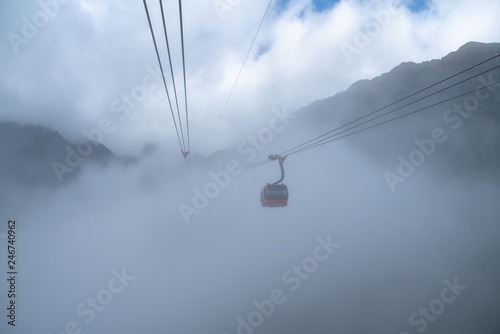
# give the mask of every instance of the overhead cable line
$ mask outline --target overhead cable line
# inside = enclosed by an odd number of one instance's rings
[[[162,17],[163,28],[165,37],[168,56],[171,76],[173,87],[175,99],[177,109],[177,113],[179,121],[179,125],[181,134],[183,148],[182,152],[186,151],[186,147],[185,143],[183,130],[181,117],[180,115],[180,111],[176,86],[173,68],[169,42],[164,12],[162,1],[163,0],[159,0],[160,8],[161,13]]]
[[[465,82],[473,79],[481,75],[491,71],[500,67],[499,65],[475,75],[449,86],[435,92],[403,105],[367,120],[342,131],[331,135],[327,137],[309,144],[309,145],[303,147],[295,150],[289,150],[281,154],[290,155],[301,151],[310,146],[316,147],[318,144],[331,138],[368,123],[394,112],[402,109],[416,103],[449,89]],[[338,130],[364,118],[369,115],[364,116],[359,118],[346,124],[341,126],[336,129],[329,132],[328,133]],[[427,107],[423,109],[430,108]],[[299,146],[303,146],[303,144]],[[323,137],[324,135],[320,136]]]
[[[182,56],[183,72],[184,86],[185,108],[185,112],[187,131],[187,143],[188,141],[187,151],[183,152],[186,155],[184,156],[189,155],[190,151],[190,139],[189,128],[188,105],[188,99],[186,79],[185,53],[184,40],[183,25],[182,2],[183,1],[179,0],[179,8],[180,26],[181,40]],[[188,156],[188,160],[190,164],[190,156]]]
[[[291,152],[285,155],[286,156],[292,155],[315,148],[340,139],[345,138],[350,136],[379,126],[411,115],[422,111],[456,99],[465,96],[475,93],[477,89],[464,93],[458,95],[422,108],[415,110],[405,114],[401,115],[395,117],[361,129],[353,132],[348,133],[340,137],[330,139],[348,131],[372,121],[377,118],[381,117],[382,115],[370,120],[366,121],[361,124],[354,126],[343,131],[339,133],[333,135],[323,140],[309,145]],[[249,170],[265,164],[272,161],[268,158],[257,162],[243,167],[243,171]],[[488,85],[482,87],[481,90],[496,85],[500,84],[500,80],[499,82],[494,82]]]
[[[242,167],[243,171],[246,171],[257,167],[261,165],[263,165],[272,161],[268,158],[266,159],[252,164]]]
[[[378,126],[388,123],[419,112],[456,99],[465,96],[475,93],[477,89],[470,91],[453,97],[413,111],[381,122],[367,127],[351,133],[346,134],[340,137],[331,139],[323,142],[316,143],[293,152],[287,155],[291,155],[299,153],[331,142],[350,136],[354,134],[359,133]],[[485,89],[492,86],[500,84],[500,82],[495,82],[483,87],[479,90]]]
[[[496,58],[500,56],[500,54],[498,54],[485,60],[481,62],[467,68],[455,74],[441,80],[431,85],[417,91],[409,95],[389,104],[375,110],[363,116],[343,125],[324,134],[314,138],[302,144],[296,146],[290,149],[282,154],[286,154],[299,148],[315,141],[329,134],[354,123],[369,116],[381,111],[394,105],[410,98],[429,89],[449,80],[472,69],[477,67]]]
[[[220,121],[222,118],[226,110],[234,91],[240,77],[247,61],[249,57],[251,51],[254,45],[269,10],[273,0],[270,0],[258,27],[257,31],[249,48],[245,58],[241,67],[227,99],[225,103],[222,111],[220,115],[212,132],[211,140],[213,137]]]
[[[331,135],[325,138],[322,138],[332,133],[361,120],[371,115],[405,100],[448,80],[494,59],[500,57],[500,53],[494,56],[433,84],[407,96],[385,106],[347,123],[320,136],[314,138],[282,153],[280,155],[284,156],[296,154],[308,150],[367,130],[396,120],[436,106],[470,94],[475,93],[478,89],[465,93],[461,94],[419,109],[378,123],[353,132],[348,133],[340,137],[332,138],[373,121],[388,114],[406,107],[449,89],[500,67],[499,65],[474,75],[470,77],[413,101],[370,119],[337,133]],[[244,167],[245,171],[270,162],[269,158]],[[500,82],[495,82],[480,88],[483,89],[499,84]]]
[[[162,76],[163,81],[169,104],[171,113],[175,128],[181,151],[183,150],[183,145],[182,145],[180,137],[179,132],[175,118],[171,101],[167,86],[163,69],[157,46],[156,40],[152,26],[148,8],[147,5],[146,0],[143,0],[144,5],[149,25],[154,44],[155,49],[160,69]]]

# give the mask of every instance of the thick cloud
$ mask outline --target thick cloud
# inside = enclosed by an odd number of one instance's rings
[[[500,39],[496,25],[500,11],[496,1],[432,1],[425,10],[411,12],[403,2],[393,1],[368,2],[342,1],[320,12],[307,0],[274,3],[258,37],[254,48],[214,136],[213,132],[268,1],[236,1],[222,13],[217,11],[213,0],[184,3],[186,52],[191,134],[194,148],[204,154],[239,141],[241,130],[256,126],[268,118],[274,107],[286,107],[292,110],[345,89],[355,81],[376,76],[404,61],[422,61],[443,56],[469,41],[492,42]],[[0,119],[45,125],[59,132],[69,139],[80,139],[82,130],[96,127],[103,118],[110,117],[117,122],[117,129],[106,138],[106,143],[115,153],[137,153],[146,142],[177,144],[169,110],[161,84],[150,80],[143,99],[140,89],[149,73],[148,68],[157,71],[158,67],[143,5],[140,1],[128,3],[91,1],[66,2],[57,6],[51,1],[36,3],[3,3],[1,30],[5,33],[0,54],[2,65],[1,93],[3,106]],[[177,82],[182,95],[182,81],[177,2],[166,0],[165,5]],[[150,11],[164,62],[167,67],[158,3],[150,2]],[[132,95],[141,101],[124,120],[121,113],[112,112],[123,105],[123,96]]]

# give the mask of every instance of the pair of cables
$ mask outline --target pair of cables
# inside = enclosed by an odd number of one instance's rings
[[[189,125],[188,102],[188,98],[186,80],[185,51],[184,44],[183,21],[182,4],[182,0],[178,1],[182,57],[184,95],[185,115],[185,126],[183,126],[183,121],[181,116],[175,79],[172,62],[171,52],[162,0],[159,0],[160,8],[167,51],[170,71],[177,114],[177,119],[174,113],[174,108],[172,104],[172,99],[168,88],[162,63],[157,44],[156,39],[149,12],[148,6],[146,0],[143,0],[144,5],[154,45],[168,101],[169,106],[180,148],[188,169],[190,165],[190,140]],[[184,127],[186,130],[186,134],[184,134]]]
[[[177,109],[177,118],[175,116],[170,94],[168,89],[155,35],[150,16],[146,0],[143,0],[144,5],[151,33],[165,89],[167,96],[168,102],[181,151],[184,157],[188,159],[187,165],[189,169],[190,161],[190,141],[189,128],[188,105],[186,82],[185,57],[183,30],[183,25],[182,2],[179,0],[179,16],[181,40],[183,71],[184,87],[185,109],[186,137],[184,134],[184,129],[181,118],[177,92],[173,70],[170,48],[163,7],[162,0],[159,1],[162,18],[163,27],[167,50],[176,109]],[[249,48],[245,58],[234,83],[213,131],[211,140],[225,112],[240,77],[258,36],[273,0],[270,0],[263,15],[255,35]]]
[[[418,109],[375,123],[373,121],[405,108],[409,107],[417,102],[421,102],[433,96],[439,95],[450,89],[494,70],[500,68],[500,65],[493,66],[476,74],[470,76],[455,83],[421,97],[416,96],[469,71],[498,58],[500,53],[487,59],[443,79],[391,103],[366,114],[312,139],[291,148],[279,154],[281,156],[287,156],[296,154],[316,148],[338,140],[394,121],[454,100],[475,93],[477,89],[448,98],[439,101]],[[270,162],[269,158],[244,167],[248,170]],[[500,83],[498,82],[493,82],[480,88],[485,89]],[[411,101],[396,107],[397,104],[402,103],[412,98],[415,97]],[[387,109],[389,110],[382,112]]]

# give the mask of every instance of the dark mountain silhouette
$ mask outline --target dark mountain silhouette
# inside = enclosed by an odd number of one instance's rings
[[[465,93],[465,95],[406,117],[346,138],[360,146],[375,160],[385,166],[395,166],[399,154],[407,159],[412,152],[419,149],[415,141],[424,142],[428,139],[432,139],[432,134],[435,129],[443,129],[444,143],[436,143],[435,151],[440,153],[425,158],[436,164],[436,171],[447,172],[453,171],[461,175],[465,173],[478,175],[482,173],[495,174],[500,181],[500,83],[483,89],[477,89],[488,84],[500,81],[500,68],[489,72],[390,114],[375,121],[375,123],[420,109]],[[336,95],[313,103],[301,110],[307,121],[321,134],[401,99],[439,81],[500,53],[500,43],[487,44],[471,42],[441,59],[428,61],[418,64],[409,62],[401,64],[389,72],[370,80],[358,81],[347,90]],[[500,65],[500,56],[491,61],[436,86],[409,99],[383,110],[375,115],[389,111],[487,70]]]
[[[24,125],[8,122],[0,122],[0,184],[5,185],[9,184],[22,186],[43,185],[57,185],[75,179],[84,164],[91,163],[104,164],[117,157],[104,146],[98,143],[85,142],[77,143],[71,143],[66,140],[58,133],[40,126]]]

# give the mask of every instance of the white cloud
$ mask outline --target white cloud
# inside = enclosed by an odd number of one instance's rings
[[[404,61],[421,61],[442,57],[469,41],[491,42],[500,40],[500,33],[497,27],[500,17],[500,2],[489,0],[470,2],[463,0],[436,0],[430,3],[428,11],[413,13],[393,1],[366,2],[362,1],[342,1],[328,10],[319,13],[312,10],[311,1],[303,0],[292,1],[277,14],[274,6],[265,22],[211,145],[207,144],[265,9],[268,0],[242,1],[224,14],[224,20],[220,20],[211,0],[185,2],[184,14],[191,135],[194,149],[203,153],[235,143],[257,126],[266,123],[274,107],[299,108],[317,99],[325,98],[345,89],[359,79],[375,77]],[[103,117],[117,116],[110,111],[110,103],[142,82],[146,66],[157,67],[157,62],[142,3],[88,1],[61,5],[57,14],[26,44],[19,45],[21,53],[16,55],[6,37],[0,55],[4,68],[1,83],[2,100],[7,102],[1,119],[41,124],[54,128],[70,139],[77,139],[82,129],[96,126]],[[156,104],[142,105],[134,110],[134,116],[118,125],[119,129],[104,141],[112,150],[122,153],[135,153],[148,141],[177,145],[169,109],[164,101]],[[182,81],[176,1],[166,1],[165,5],[179,93],[182,102]],[[5,32],[22,33],[23,17],[31,18],[41,7],[4,4],[3,16],[10,16],[0,27]],[[165,48],[157,2],[150,2],[150,8],[162,56]],[[356,46],[356,36],[361,32],[373,35],[347,60],[341,48],[342,43]],[[389,9],[393,5],[400,10],[377,28],[377,15]],[[263,47],[267,50],[257,58],[255,53]],[[158,94],[164,94],[162,87],[158,87]]]

